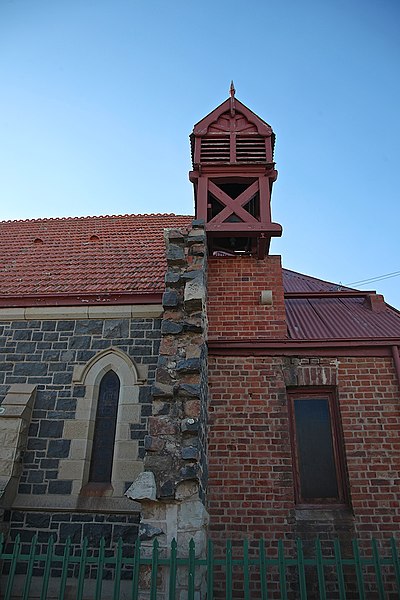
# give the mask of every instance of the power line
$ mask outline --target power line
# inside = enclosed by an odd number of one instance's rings
[[[371,278],[363,280],[352,282],[344,285],[347,285],[345,286],[357,285],[361,285],[374,282],[382,280],[396,277],[400,276],[400,271],[390,273]]]

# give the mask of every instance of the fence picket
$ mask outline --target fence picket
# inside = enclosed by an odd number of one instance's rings
[[[47,596],[49,581],[50,577],[50,573],[52,558],[54,541],[54,537],[52,535],[49,540],[46,557],[45,564],[45,568],[43,577],[42,590],[40,600],[46,600]]]
[[[278,558],[279,574],[280,584],[281,600],[287,600],[287,594],[286,571],[286,565],[284,552],[283,541],[279,539],[278,544]]]
[[[393,564],[396,580],[397,588],[400,598],[400,562],[395,539],[392,537],[390,540],[391,549],[391,553]]]
[[[71,537],[68,536],[64,550],[62,564],[62,570],[60,583],[59,596],[59,600],[64,600],[65,591],[67,578],[68,574],[68,569],[70,554],[71,541]]]
[[[159,541],[155,538],[153,543],[152,556],[151,582],[150,593],[150,600],[157,600],[157,576],[159,556]]]
[[[380,560],[378,548],[376,539],[372,538],[371,541],[372,547],[373,559],[375,570],[375,576],[377,584],[378,592],[380,600],[385,600],[385,595],[383,582],[382,577]]]
[[[232,596],[232,544],[231,540],[226,540],[226,549],[225,566],[226,570],[225,574],[226,596],[226,600],[231,600]]]
[[[175,598],[176,592],[176,587],[177,565],[177,543],[174,537],[171,543],[171,547],[169,573],[169,598]]]
[[[346,595],[344,578],[343,569],[343,565],[339,540],[336,538],[334,541],[334,552],[337,574],[338,586],[339,592],[339,596],[340,600],[346,600]]]
[[[246,538],[243,542],[243,574],[244,600],[250,600],[250,595],[249,574],[249,560],[248,545],[248,541]]]
[[[35,534],[32,540],[31,545],[27,567],[26,579],[24,583],[23,593],[22,600],[29,600],[29,596],[31,581],[32,577],[36,551],[37,541],[38,536],[39,535]]]
[[[77,600],[82,600],[85,579],[86,561],[87,557],[88,539],[89,538],[85,537],[83,542],[82,553],[80,559],[80,566],[78,578],[77,596]]]
[[[116,562],[114,580],[114,587],[113,600],[119,600],[120,596],[121,569],[122,565],[122,539],[119,537],[116,549]],[[100,596],[99,599],[95,599],[100,600]]]
[[[8,578],[6,590],[5,595],[5,600],[10,600],[11,596],[12,587],[13,587],[15,573],[17,562],[19,556],[20,550],[20,535],[18,534],[15,539],[14,546]]]
[[[355,568],[359,598],[359,600],[365,600],[365,593],[364,580],[362,568],[362,564],[358,544],[356,539],[352,541],[354,560],[355,564]]]
[[[319,594],[320,600],[326,600],[326,591],[324,571],[324,564],[321,545],[321,542],[319,538],[317,538],[316,543],[316,563],[318,582]]]
[[[189,543],[189,554],[188,577],[188,600],[194,600],[195,584],[195,543],[192,538]]]
[[[140,539],[139,536],[136,540],[134,550],[133,566],[132,581],[132,600],[137,600],[139,591],[139,582],[140,560]]]
[[[101,597],[102,588],[103,580],[103,574],[105,554],[105,538],[101,536],[100,542],[99,553],[97,565],[96,583],[95,594],[95,600],[99,600]]]
[[[268,600],[267,585],[267,563],[266,558],[265,543],[263,539],[260,539],[259,544],[259,559],[260,569],[261,591],[261,600]]]
[[[207,551],[207,600],[213,600],[214,593],[214,559],[213,542],[210,540],[208,540]]]
[[[300,591],[300,600],[307,600],[307,595],[305,573],[304,560],[302,540],[297,538],[296,542],[297,554],[297,562],[298,572]]]

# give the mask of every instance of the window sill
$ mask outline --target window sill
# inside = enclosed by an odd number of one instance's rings
[[[353,514],[348,505],[342,504],[337,504],[335,505],[304,505],[295,507],[295,519],[298,521],[333,521],[339,518],[347,518],[345,519],[353,518]]]
[[[101,483],[89,482],[81,488],[80,492],[80,496],[89,497],[107,497],[112,496],[114,490],[111,483]]]

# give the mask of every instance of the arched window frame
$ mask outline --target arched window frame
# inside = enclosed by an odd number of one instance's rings
[[[95,422],[92,440],[92,448],[90,462],[88,485],[97,487],[97,490],[106,489],[111,485],[112,470],[114,454],[116,429],[118,413],[120,390],[120,379],[113,369],[109,369],[103,376],[100,382]]]
[[[85,385],[85,394],[77,403],[75,419],[70,421],[66,421],[64,425],[64,439],[71,440],[69,458],[60,460],[59,479],[73,479],[72,494],[77,495],[85,492],[85,488],[89,481],[90,463],[94,430],[100,386],[101,381],[106,373],[112,369],[120,379],[120,386],[111,483],[103,494],[115,497],[122,497],[125,491],[124,486],[125,482],[134,480],[143,469],[142,461],[138,457],[138,441],[130,439],[130,424],[140,422],[141,412],[141,406],[139,402],[139,386],[147,381],[147,365],[138,365],[126,354],[117,348],[112,347],[99,353],[85,365],[76,366],[73,375],[73,383]],[[86,489],[87,495],[91,495],[90,489]]]

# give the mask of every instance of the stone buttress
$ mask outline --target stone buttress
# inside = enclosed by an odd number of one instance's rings
[[[145,445],[144,471],[135,481],[126,493],[128,497],[141,503],[141,515],[140,534],[142,545],[151,547],[156,536],[162,549],[167,553],[172,540],[176,539],[178,546],[178,555],[187,555],[189,541],[193,537],[196,547],[196,556],[205,555],[208,516],[204,505],[207,476],[207,404],[208,400],[207,373],[206,273],[207,261],[206,238],[203,221],[195,220],[189,230],[170,229],[165,232],[167,263],[166,290],[163,296],[163,314],[161,328],[161,342],[155,381],[152,392],[153,397],[152,410]],[[201,590],[203,582],[200,572],[196,582],[196,590]],[[178,585],[182,590],[186,584],[184,580],[180,582],[178,573]]]

